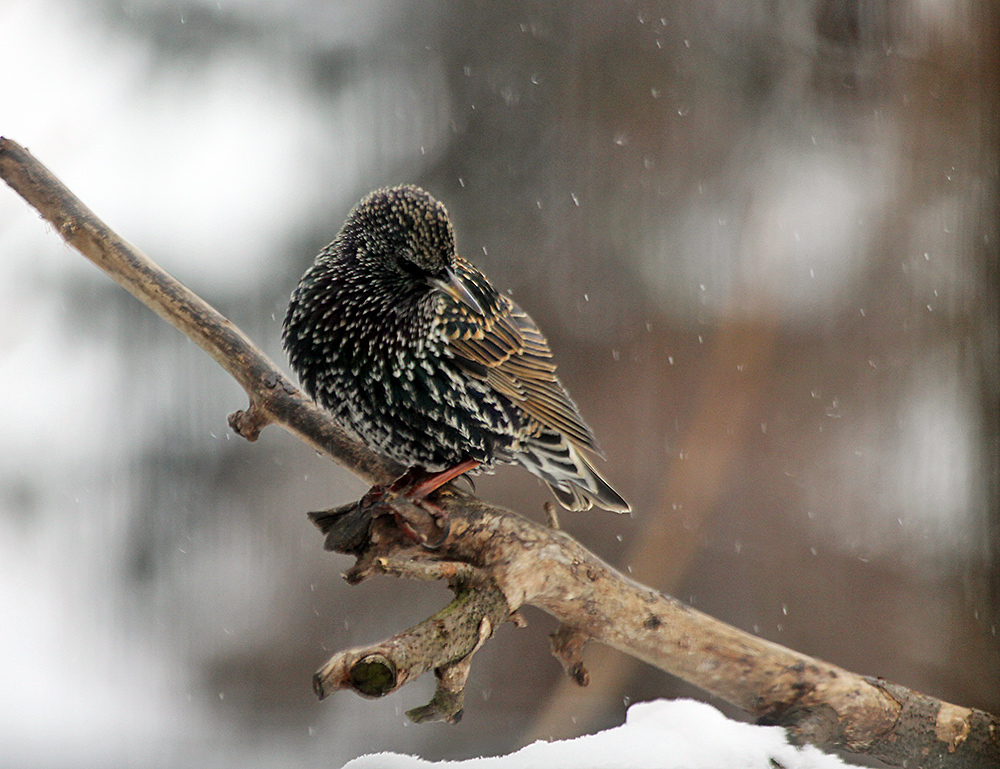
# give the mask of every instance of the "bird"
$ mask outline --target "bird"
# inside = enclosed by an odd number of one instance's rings
[[[492,471],[495,464],[519,464],[543,480],[563,507],[576,512],[596,507],[623,514],[632,508],[595,469],[593,457],[604,457],[593,433],[557,376],[551,348],[535,321],[507,295],[497,291],[484,274],[457,253],[454,229],[444,205],[418,186],[404,185],[373,190],[353,208],[335,239],[320,252],[294,289],[282,327],[282,342],[291,366],[307,394],[368,448],[410,469],[391,487],[419,500],[460,475]]]

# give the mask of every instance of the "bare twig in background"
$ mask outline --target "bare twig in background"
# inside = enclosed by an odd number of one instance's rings
[[[347,578],[354,583],[374,574],[448,580],[456,594],[454,602],[431,618],[379,644],[336,654],[314,677],[319,696],[347,687],[369,697],[387,694],[426,670],[435,670],[439,685],[431,704],[410,713],[413,720],[458,720],[472,654],[491,636],[497,625],[527,603],[541,608],[562,622],[552,649],[576,681],[587,682],[581,651],[588,640],[597,640],[677,676],[745,710],[763,722],[786,725],[799,740],[871,755],[895,764],[925,767],[978,767],[1000,765],[1000,720],[987,713],[954,705],[882,681],[866,678],[745,633],[619,574],[561,530],[544,527],[449,487],[434,501],[448,513],[449,531],[441,547],[431,551],[414,543],[399,524],[433,533],[435,518],[398,499],[368,507],[359,503],[312,516],[327,538],[327,548],[358,557]],[[46,169],[18,144],[0,137],[0,175],[74,246],[125,288],[207,351],[248,393],[250,408],[229,417],[234,430],[252,441],[269,422],[280,425],[368,481],[384,484],[401,470],[353,441],[307,398],[230,322],[109,229]]]

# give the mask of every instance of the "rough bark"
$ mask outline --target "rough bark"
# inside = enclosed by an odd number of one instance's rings
[[[429,619],[378,644],[335,654],[317,673],[313,682],[319,697],[347,687],[365,696],[384,696],[426,671],[434,669],[439,687],[430,704],[409,713],[415,721],[458,720],[472,656],[504,619],[517,620],[516,610],[527,603],[545,610],[563,623],[553,638],[552,650],[572,678],[582,685],[589,679],[581,654],[588,640],[597,640],[671,673],[739,707],[763,722],[786,726],[794,738],[826,747],[838,747],[908,767],[1000,767],[1000,720],[988,713],[955,705],[879,680],[867,678],[746,633],[623,576],[562,531],[542,526],[448,486],[435,501],[448,522],[401,499],[383,499],[371,505],[361,502],[311,516],[326,536],[326,548],[354,555],[358,561],[346,576],[353,583],[376,574],[449,581],[456,600]],[[232,429],[252,441],[268,423],[278,424],[371,483],[386,483],[403,470],[354,442],[305,396],[233,324],[113,232],[21,146],[0,137],[0,175],[72,245],[136,297],[206,350],[247,392],[251,406],[230,416]],[[433,550],[418,543],[440,540]]]

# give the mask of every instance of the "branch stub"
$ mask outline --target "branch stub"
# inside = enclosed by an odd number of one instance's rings
[[[377,698],[387,694],[396,688],[397,678],[396,666],[391,660],[380,654],[371,654],[360,659],[351,667],[349,675],[352,687],[360,694],[368,697]]]

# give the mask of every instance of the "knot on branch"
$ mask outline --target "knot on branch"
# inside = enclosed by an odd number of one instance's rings
[[[397,680],[396,667],[392,660],[381,654],[372,654],[361,658],[352,665],[349,672],[351,686],[360,694],[374,698],[378,698],[395,689]]]
[[[239,410],[229,415],[228,422],[231,429],[238,435],[251,442],[256,441],[262,429],[272,422],[272,417],[256,404],[252,400],[247,411]]]
[[[550,645],[552,654],[558,659],[567,675],[579,686],[588,686],[590,679],[590,675],[583,662],[582,657],[583,649],[590,639],[588,635],[577,629],[564,624],[559,627],[557,631],[550,636]]]

